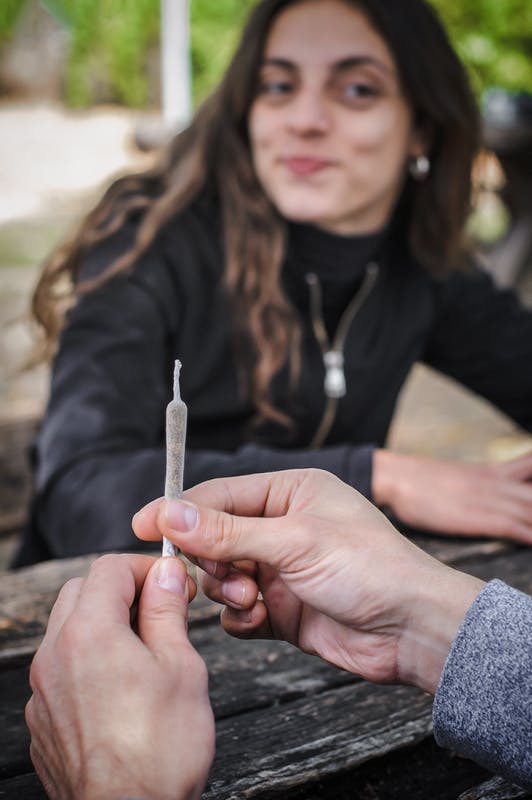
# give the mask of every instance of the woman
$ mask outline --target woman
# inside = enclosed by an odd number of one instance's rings
[[[219,88],[198,112],[190,127],[176,138],[161,169],[115,182],[71,243],[48,262],[36,291],[33,307],[52,344],[63,322],[60,312],[71,302],[54,365],[49,406],[36,446],[36,495],[19,565],[47,557],[135,546],[129,523],[133,511],[162,490],[164,471],[164,410],[169,397],[174,357],[182,360],[182,393],[189,410],[185,483],[189,486],[210,477],[305,466],[328,468],[407,524],[444,532],[507,537],[532,542],[532,455],[497,467],[442,463],[390,453],[382,449],[399,392],[414,361],[421,359],[487,398],[529,431],[532,427],[532,319],[510,292],[500,292],[473,263],[461,236],[469,206],[471,163],[478,146],[478,115],[464,72],[432,10],[421,0],[263,0],[253,11],[232,62]]]

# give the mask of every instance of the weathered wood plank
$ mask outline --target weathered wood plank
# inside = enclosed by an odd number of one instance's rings
[[[265,788],[274,785],[282,789],[360,763],[370,757],[380,755],[394,748],[420,741],[430,731],[430,699],[414,690],[397,687],[375,687],[362,683],[331,690],[293,701],[291,697],[317,688],[311,677],[305,682],[301,670],[292,670],[301,684],[290,686],[289,677],[283,692],[281,676],[270,661],[263,671],[267,694],[273,695],[278,705],[271,705],[272,697],[268,697],[269,708],[259,708],[265,697],[255,697],[255,710],[219,720],[218,758],[226,773],[218,767],[213,772],[217,792],[221,791],[220,782],[231,782],[236,773],[243,792],[246,782],[252,781],[243,794],[234,796],[254,797]],[[23,708],[29,694],[26,670],[16,670],[0,674],[0,698],[8,699],[8,714],[2,714],[1,726],[9,740],[9,746],[0,750],[0,777],[6,778],[24,774],[31,769],[28,752],[29,738],[24,725]],[[223,712],[232,700],[224,700],[223,674],[219,673],[219,686],[214,692],[213,703]],[[327,668],[317,660],[292,651],[295,658],[307,662],[311,674],[311,665]],[[273,649],[288,650],[288,646],[277,643],[257,643],[258,647],[269,644]],[[242,695],[253,698],[252,679]],[[279,775],[273,782],[273,775],[279,771]],[[209,797],[226,795],[210,793]],[[324,686],[326,679],[322,673],[321,678]],[[284,747],[278,749],[281,738]],[[250,776],[243,768],[245,762]]]
[[[428,739],[420,744],[391,752],[380,758],[370,760],[352,770],[307,783],[293,789],[285,789],[280,792],[267,790],[260,793],[260,800],[405,800],[455,800],[463,790],[487,777],[488,773],[473,763],[438,748],[433,739]],[[5,800],[45,800],[46,796],[35,773],[0,781],[0,799]]]
[[[88,573],[91,564],[99,555],[93,554],[70,559],[48,561],[34,566],[3,574],[0,579],[0,669],[15,663],[26,663],[35,651],[44,632],[49,613],[61,587],[70,578],[84,576]],[[210,601],[200,593],[190,609],[190,625],[200,625],[218,617],[220,607]]]
[[[217,754],[204,796],[205,800],[239,800],[259,797],[264,793],[278,792],[281,797],[286,790],[331,774],[349,769],[368,760],[423,740],[431,733],[431,698],[410,687],[378,687],[362,682],[352,686],[344,687],[307,699],[222,720],[217,727]]]
[[[0,419],[0,534],[21,528],[24,523],[31,489],[31,478],[28,457],[28,445],[38,428],[38,419],[34,417],[23,417],[6,420]]]
[[[265,697],[257,698],[259,709],[218,720],[218,756],[207,798],[262,797],[263,793],[282,798],[287,790],[345,770],[412,743],[420,742],[430,732],[430,699],[414,690],[397,687],[374,687],[364,683],[319,693],[320,687],[305,682],[301,668],[293,673],[302,683],[294,692],[309,690],[319,692],[311,697],[292,701],[290,684],[282,691],[282,674],[275,674],[276,663],[283,660],[284,652],[272,663],[271,656],[275,650],[288,651],[308,662],[309,675],[312,682],[311,666],[322,664],[316,659],[306,657],[284,644],[261,642],[235,642],[225,637],[227,642],[251,648],[248,657],[242,661],[244,676],[251,661],[252,649],[272,648],[269,654],[263,649],[264,665],[262,673],[270,687],[279,688],[276,705],[269,708],[259,708]],[[9,741],[13,743],[5,754],[0,751],[0,776],[5,777],[25,773],[30,767],[28,755],[28,736],[23,723],[23,707],[29,692],[26,682],[21,693],[20,682],[28,680],[21,669],[2,675],[6,679],[0,683],[14,700],[11,721],[0,720],[0,730],[5,730]],[[254,695],[251,686],[242,686],[242,673],[237,669],[232,675],[226,662],[233,656],[227,652],[216,665],[214,655],[219,643],[213,639],[211,653],[205,653],[212,676],[221,667],[212,702],[224,716],[236,688],[241,687],[239,702],[245,705],[243,698]],[[420,723],[419,709],[427,711],[424,723]],[[18,731],[12,725],[18,713]],[[199,629],[200,639],[208,631]],[[236,778],[236,790],[231,789]]]
[[[219,609],[202,597],[198,607],[200,625],[191,624],[191,638],[208,663],[211,679],[211,694],[221,737],[219,751],[229,766],[227,775],[219,765],[212,774],[217,790],[232,786],[234,775],[238,778],[237,794],[218,795],[230,797],[256,797],[273,786],[281,792],[296,785],[299,780],[311,781],[320,776],[351,768],[366,759],[422,739],[430,729],[430,701],[424,697],[424,717],[413,701],[411,720],[408,715],[408,703],[401,705],[403,696],[399,688],[370,687],[312,657],[303,655],[284,643],[266,642],[242,642],[230,639],[213,623]],[[28,770],[27,739],[23,721],[23,707],[28,694],[27,677],[22,669],[14,669],[14,662],[7,660],[0,675],[0,731],[8,731],[12,750],[0,748],[0,771],[22,774]],[[520,588],[530,591],[532,587],[532,550],[523,548],[494,557],[467,562],[467,570],[486,578],[497,576]],[[399,691],[399,708],[379,706],[380,693]],[[60,584],[74,565],[60,562]],[[397,712],[400,719],[399,729],[394,723],[388,736],[389,721]],[[368,706],[379,719],[363,717]],[[77,560],[76,569],[86,569],[88,561]],[[42,571],[53,565],[41,565],[37,571],[46,585]],[[238,764],[243,761],[253,771],[251,776]],[[23,622],[24,604],[21,600],[18,613]],[[345,744],[349,734],[354,737],[352,746]],[[381,749],[380,731],[387,735]],[[373,755],[364,749],[375,745]],[[33,619],[24,622],[32,630]],[[34,647],[39,637],[34,635],[32,639]]]
[[[433,738],[430,737],[412,746],[392,751],[378,758],[373,758],[347,771],[328,776],[292,789],[261,793],[260,800],[454,800],[467,789],[490,777],[490,773],[473,762],[438,747]]]
[[[28,679],[29,667],[22,669],[7,670],[0,673],[0,725],[1,737],[0,760],[0,780],[32,771],[32,767],[29,755],[29,734],[25,725],[24,716],[25,705],[30,695],[30,691]]]
[[[47,800],[48,797],[36,774],[32,773],[22,775],[2,781],[0,781],[0,799],[5,800],[34,800]]]
[[[191,639],[207,663],[210,678],[209,683],[211,700],[216,718],[221,719],[254,710],[287,703],[291,701],[357,682],[357,677],[327,664],[320,659],[306,655],[286,643],[263,641],[241,641],[229,638],[218,625],[207,628],[202,626],[191,630]],[[28,666],[0,670],[0,732],[9,732],[9,748],[0,747],[0,775],[22,773],[27,767],[27,738],[23,710],[30,693],[28,682]],[[13,773],[13,763],[17,767]]]
[[[532,548],[528,547],[515,548],[511,553],[501,555],[492,559],[467,561],[463,566],[465,571],[486,581],[497,578],[522,591],[532,594]]]
[[[191,639],[206,662],[209,672],[209,691],[216,719],[238,715],[248,711],[287,703],[297,699],[316,695],[335,688],[352,684],[359,681],[358,677],[326,663],[317,657],[306,655],[287,643],[268,641],[242,641],[231,639],[218,627],[204,628],[201,641],[191,630]]]
[[[463,793],[459,796],[458,800],[532,800],[532,792],[526,790],[514,784],[509,783],[499,776],[497,776]]]

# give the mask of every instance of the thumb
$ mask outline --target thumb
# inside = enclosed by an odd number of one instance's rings
[[[223,511],[197,506],[189,502],[170,500],[160,505],[157,524],[160,531],[184,551],[194,556],[218,562],[231,562],[249,560],[266,564],[277,569],[282,569],[286,558],[290,557],[293,563],[299,548],[309,537],[309,532],[294,513],[289,519],[285,516],[265,518],[261,517],[238,516]]]
[[[188,605],[188,578],[185,566],[179,558],[165,557],[157,560],[151,568],[146,577],[139,600],[137,624],[140,638],[153,653],[171,661],[175,661],[180,648],[184,643],[188,643],[187,627]]]

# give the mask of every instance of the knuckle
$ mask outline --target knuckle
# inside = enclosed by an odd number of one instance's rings
[[[35,710],[34,705],[35,701],[33,695],[32,695],[27,702],[25,706],[24,713],[25,722],[31,733],[35,720]]]
[[[60,591],[58,595],[58,599],[64,599],[72,594],[77,593],[83,584],[84,583],[84,579],[80,577],[76,577],[68,580],[63,586]]]
[[[118,561],[121,560],[121,554],[107,553],[100,556],[92,562],[90,569],[91,572],[100,571],[101,569],[105,569],[116,566]]]
[[[238,532],[235,518],[224,512],[217,512],[210,516],[205,531],[205,544],[209,555],[220,556],[226,553],[231,547],[234,542]]]
[[[187,640],[187,644],[180,649],[180,665],[184,674],[190,682],[191,686],[195,688],[201,693],[207,690],[208,682],[208,672],[207,667],[203,659],[195,649],[191,643]]]
[[[169,597],[164,599],[149,607],[143,610],[143,617],[145,621],[152,622],[156,622],[168,619],[169,616],[176,616],[176,611],[183,610],[185,603],[184,599],[180,601],[180,600],[177,596],[171,595],[168,591]]]
[[[71,578],[63,585],[58,594],[54,604],[54,608],[62,606],[66,604],[68,605],[72,598],[75,598],[78,594],[84,582],[84,578],[79,577],[75,578]]]
[[[36,693],[42,689],[42,682],[46,672],[42,666],[42,660],[41,651],[39,650],[35,655],[31,664],[29,674],[29,682],[32,692]]]
[[[63,624],[57,636],[55,650],[57,655],[64,660],[69,661],[74,657],[76,653],[82,653],[92,646],[89,633],[89,626],[83,625],[76,615],[71,615]]]
[[[526,531],[522,523],[519,520],[513,519],[508,522],[506,529],[506,533],[512,538],[525,541],[530,537],[530,531]]]

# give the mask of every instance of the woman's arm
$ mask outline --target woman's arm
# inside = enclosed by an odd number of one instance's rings
[[[397,519],[411,527],[450,534],[509,538],[525,544],[532,544],[532,452],[507,462],[489,465],[442,461],[401,454],[379,449],[374,454],[372,491],[375,502],[380,506],[389,509]]]
[[[374,455],[372,493],[379,506],[390,508],[397,519],[410,526],[445,533],[505,537],[528,544],[532,543],[532,453],[505,463],[493,464],[468,464],[427,459],[378,449]],[[437,317],[425,355],[426,362],[484,397],[526,429],[532,431],[532,312],[522,306],[514,292],[498,290],[490,276],[479,270],[452,276],[439,290]]]

